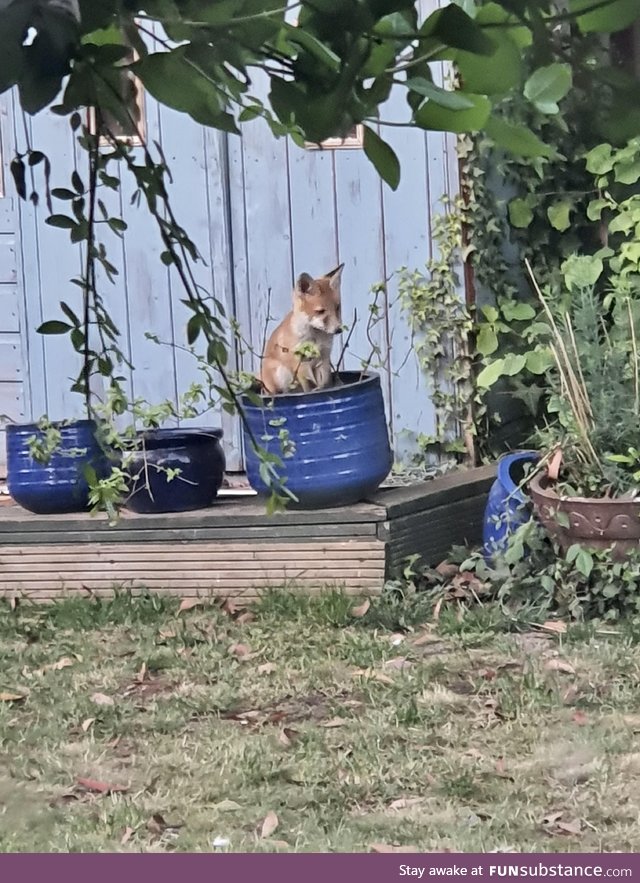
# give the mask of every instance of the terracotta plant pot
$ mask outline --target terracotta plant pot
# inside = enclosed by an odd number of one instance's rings
[[[558,495],[554,489],[554,483],[545,475],[535,474],[530,483],[530,493],[536,514],[550,535],[564,551],[576,543],[592,551],[610,550],[614,559],[621,560],[640,546],[640,500],[605,498],[563,497]],[[557,517],[560,512],[560,522]]]

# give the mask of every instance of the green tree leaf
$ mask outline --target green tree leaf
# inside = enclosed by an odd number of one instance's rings
[[[502,312],[504,317],[507,322],[518,321],[526,321],[534,319],[536,314],[534,309],[530,304],[513,301],[507,301],[502,304]]]
[[[491,112],[492,105],[487,96],[464,93],[467,98],[472,102],[473,107],[463,110],[452,110],[437,105],[434,101],[429,101],[418,109],[414,115],[415,122],[421,128],[438,131],[447,131],[459,133],[480,131],[485,125]]]
[[[572,85],[572,72],[569,64],[561,63],[556,63],[538,69],[530,76],[525,85],[524,90],[525,97],[533,103],[542,113],[553,114],[558,113],[559,109],[557,102],[566,96]]]
[[[50,226],[62,229],[72,229],[77,226],[76,222],[73,218],[59,214],[55,214],[45,218],[45,223]]]
[[[603,210],[611,205],[610,200],[599,198],[590,201],[587,207],[587,216],[589,220],[596,221],[601,219]]]
[[[50,320],[40,325],[37,329],[37,333],[44,335],[55,335],[66,334],[73,329],[73,326],[60,320]]]
[[[550,157],[554,155],[555,151],[552,147],[544,143],[536,134],[526,127],[510,123],[495,117],[488,122],[486,129],[487,133],[498,146],[518,156],[531,157]]]
[[[574,207],[573,202],[567,198],[556,202],[547,208],[547,215],[553,228],[563,233],[571,227],[571,222],[570,217]]]
[[[584,290],[592,288],[598,280],[602,274],[604,267],[602,260],[596,256],[576,255],[572,255],[562,263],[561,269],[567,287],[572,290]]]
[[[422,38],[428,37],[442,42],[447,46],[486,56],[492,55],[495,50],[495,45],[478,24],[458,6],[452,3],[430,15],[421,27],[420,32]]]
[[[617,163],[614,168],[614,177],[615,181],[626,185],[636,184],[640,178],[640,160],[636,160],[634,161]]]
[[[585,155],[587,172],[588,171],[596,175],[603,175],[607,174],[613,169],[614,163],[614,158],[612,152],[612,146],[607,143],[596,146]]]
[[[415,77],[407,80],[406,86],[409,90],[429,99],[439,106],[453,110],[463,110],[475,107],[475,103],[459,91],[453,91],[444,89],[423,77]]]
[[[509,18],[507,13],[492,3],[479,9],[475,18],[476,22],[483,27],[484,32],[493,43],[494,50],[489,58],[471,52],[460,50],[456,53],[455,60],[461,75],[464,88],[471,92],[489,95],[502,95],[521,85],[522,77],[522,55],[521,48],[514,40],[515,30],[504,26]],[[488,27],[493,22],[497,27]]]
[[[368,126],[364,126],[363,148],[366,155],[386,183],[390,186],[392,190],[396,190],[400,181],[400,164],[394,151],[386,142],[382,140],[376,132]]]
[[[497,335],[495,330],[490,324],[484,324],[480,326],[476,339],[476,347],[478,352],[483,356],[488,356],[492,354],[497,350],[499,345]]]
[[[569,7],[570,11],[575,14],[579,13],[583,10],[587,10],[584,14],[578,16],[577,21],[579,27],[583,33],[597,32],[602,33],[611,33],[624,30],[640,17],[637,0],[613,0],[605,5],[594,3],[594,0],[570,0]]]
[[[538,375],[546,373],[554,364],[554,360],[549,349],[534,349],[526,354],[526,369],[533,374]]]
[[[509,202],[508,209],[509,219],[512,226],[518,229],[525,229],[530,225],[533,219],[533,211],[531,206],[527,200],[522,198],[517,198]]]
[[[503,375],[504,367],[504,359],[498,359],[483,368],[478,375],[477,380],[478,387],[486,389],[494,385],[497,380]]]

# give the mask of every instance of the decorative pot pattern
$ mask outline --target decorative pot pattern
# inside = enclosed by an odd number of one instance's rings
[[[96,438],[96,423],[89,420],[80,420],[67,423],[54,424],[61,434],[59,449],[54,452],[47,463],[40,463],[32,458],[28,441],[33,436],[42,437],[43,433],[36,424],[9,424],[6,428],[7,452],[7,483],[10,495],[22,507],[37,514],[60,514],[86,511],[89,507],[89,488],[85,475],[85,467],[90,466],[102,477],[109,473],[109,462]]]
[[[524,478],[524,469],[527,464],[538,462],[539,456],[536,451],[523,451],[508,454],[501,457],[498,463],[497,476],[491,488],[485,510],[483,528],[483,548],[485,559],[490,562],[496,554],[505,549],[508,539],[530,516],[530,500],[519,486]]]
[[[547,476],[537,475],[531,480],[530,491],[536,514],[550,535],[565,552],[572,544],[579,544],[590,550],[611,550],[613,557],[621,561],[640,544],[640,500],[608,498],[597,499],[577,497],[560,497],[553,488],[553,484]],[[558,522],[557,513],[563,514],[562,524]]]
[[[374,492],[390,472],[393,461],[379,376],[373,373],[367,374],[362,380],[359,372],[342,372],[340,376],[341,385],[309,393],[295,393],[263,397],[261,407],[244,398],[243,407],[247,421],[258,443],[270,453],[282,458],[281,447],[278,435],[281,429],[286,430],[295,448],[293,455],[282,460],[286,486],[299,499],[297,504],[291,503],[291,508],[307,509],[344,506],[360,501]],[[268,494],[268,489],[259,474],[260,462],[253,450],[248,432],[244,429],[247,475],[252,488],[262,495]]]
[[[127,470],[134,478],[131,494],[126,504],[127,508],[135,512],[145,514],[189,511],[208,507],[212,504],[222,484],[226,463],[220,440],[223,434],[221,429],[198,428],[149,430],[138,434],[138,438],[144,442],[144,449],[137,452],[127,466]],[[180,470],[180,474],[171,480],[167,480],[167,470]]]

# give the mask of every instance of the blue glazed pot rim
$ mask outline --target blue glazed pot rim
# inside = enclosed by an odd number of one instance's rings
[[[266,394],[258,396],[265,404],[272,401],[283,402],[299,402],[306,399],[316,401],[322,398],[334,397],[348,391],[353,391],[354,387],[362,388],[378,384],[380,380],[378,372],[367,371],[363,377],[360,371],[340,371],[338,376],[342,383],[322,390],[316,390],[309,392],[291,392],[275,395]],[[256,407],[247,397],[242,396],[243,405]]]
[[[138,438],[147,442],[154,442],[191,443],[200,439],[213,439],[220,440],[223,436],[223,431],[221,428],[201,427],[176,427],[174,428],[169,428],[142,430],[137,433]]]
[[[498,463],[497,476],[500,483],[510,497],[520,502],[524,502],[526,498],[522,491],[514,481],[511,475],[511,469],[514,464],[520,462],[527,463],[534,463],[538,461],[540,456],[537,451],[525,450],[510,453],[502,456]]]

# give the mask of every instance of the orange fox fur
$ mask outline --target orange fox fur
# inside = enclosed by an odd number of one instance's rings
[[[266,392],[276,394],[292,391],[323,389],[330,385],[332,372],[331,353],[334,336],[342,330],[340,292],[343,263],[334,270],[315,280],[305,272],[298,278],[293,293],[293,308],[271,335],[263,353],[260,381]]]

